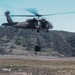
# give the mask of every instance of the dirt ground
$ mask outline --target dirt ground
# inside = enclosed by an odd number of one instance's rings
[[[40,57],[36,56],[20,56],[14,57],[16,56],[9,56],[11,57],[7,56],[8,57],[4,56],[1,56],[0,59],[0,75],[75,75],[75,58],[73,57],[74,58],[70,57],[68,57],[64,58],[66,57],[60,58],[54,57],[50,57],[38,56]]]

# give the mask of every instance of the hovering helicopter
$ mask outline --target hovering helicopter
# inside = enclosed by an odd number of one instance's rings
[[[37,29],[37,33],[38,32],[42,29],[46,29],[48,32],[48,29],[52,29],[53,27],[53,26],[50,22],[43,18],[39,19],[39,17],[44,16],[39,14],[36,12],[36,8],[35,10],[34,8],[35,11],[31,10],[33,11],[29,10],[27,10],[34,14],[35,15],[10,15],[10,12],[8,11],[5,12],[5,15],[8,23],[3,23],[2,26],[12,26],[16,28],[17,28],[16,31],[17,31],[18,28],[33,29]],[[34,17],[31,19],[27,19],[26,21],[22,22],[13,22],[13,19],[12,21],[11,16],[14,17],[12,16],[21,17]],[[38,18],[35,18],[36,17]]]
[[[25,9],[28,11],[34,14],[35,15],[10,15],[10,12],[8,11],[5,12],[5,15],[8,23],[3,23],[2,26],[12,26],[16,28],[17,28],[16,31],[17,31],[18,28],[31,29],[36,29],[37,31],[38,32],[43,29],[45,29],[48,33],[48,30],[53,28],[52,22],[51,24],[48,20],[47,20],[43,18],[40,19],[40,17],[45,16],[58,15],[62,14],[75,13],[75,12],[70,12],[60,13],[48,14],[44,15],[38,14],[35,8],[31,8],[33,9]],[[27,19],[26,21],[22,22],[12,22],[14,21],[10,18],[13,17],[34,17],[31,19]],[[38,18],[35,18],[36,17]]]

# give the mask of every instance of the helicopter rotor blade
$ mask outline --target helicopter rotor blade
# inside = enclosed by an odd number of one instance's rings
[[[26,8],[28,9],[24,9],[32,13],[33,14],[35,15],[9,15],[12,17],[33,17],[38,16],[36,17],[41,17],[40,13],[39,15],[36,9],[34,8]]]
[[[26,8],[28,9],[24,9],[32,13],[33,14],[38,15],[38,13],[36,9],[34,8]]]
[[[32,12],[30,9],[26,9],[29,11],[35,14],[33,15],[9,15],[12,17],[33,17],[38,16],[36,17],[48,16],[60,15],[67,14],[71,14],[75,13],[75,11],[67,12],[60,13],[48,14],[43,15],[37,14],[36,10],[34,8],[35,11],[32,10]]]
[[[48,16],[59,15],[67,14],[71,14],[75,13],[75,11],[71,11],[73,12],[69,12],[57,13],[52,14],[40,15],[43,16]]]
[[[12,17],[34,17],[36,15],[9,15]]]

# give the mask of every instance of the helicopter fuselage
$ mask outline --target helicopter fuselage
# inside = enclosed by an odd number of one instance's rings
[[[6,18],[8,23],[3,23],[2,26],[11,26],[16,28],[20,28],[31,29],[39,29],[37,30],[44,29],[48,29],[46,30],[51,29],[53,28],[53,26],[50,22],[45,19],[41,18],[43,19],[35,18],[25,20],[27,21],[21,22],[14,22],[11,18],[9,14],[11,13],[8,11],[6,11],[5,14]]]
[[[32,19],[28,19],[30,20],[27,20],[23,22],[19,22],[7,23],[3,23],[2,26],[12,26],[17,28],[21,28],[32,29],[52,29],[53,28],[52,24],[47,21],[42,22],[44,21],[40,20],[41,21],[35,21]]]

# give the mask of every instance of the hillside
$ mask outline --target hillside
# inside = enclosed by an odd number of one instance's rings
[[[40,53],[39,54],[43,52],[43,53],[47,55],[58,56],[75,56],[75,33],[62,31],[56,31],[52,30],[47,33],[48,32],[42,31],[38,34],[35,30],[29,30],[25,29],[27,30],[22,29],[19,33],[19,29],[18,32],[15,32],[15,29],[11,27],[5,27],[7,28],[1,27],[0,28],[0,54],[25,54],[29,52],[30,53],[34,53],[34,46],[36,45],[36,41],[38,37],[40,40],[40,44],[42,48]]]

